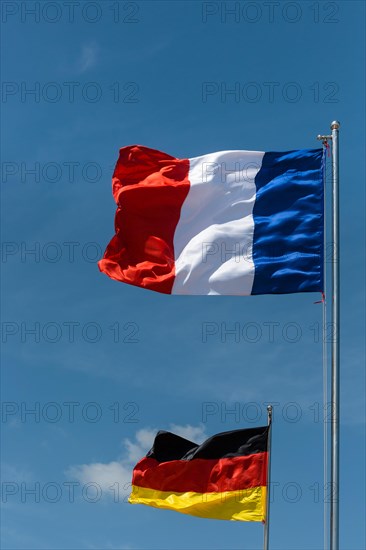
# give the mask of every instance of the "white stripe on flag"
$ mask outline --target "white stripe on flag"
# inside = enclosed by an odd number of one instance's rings
[[[264,152],[248,151],[223,151],[190,159],[190,168],[189,172],[190,190],[183,204],[179,220],[174,237],[175,264],[176,274],[172,294],[212,294],[251,295],[254,277],[254,265],[252,254],[254,222],[252,213],[256,197],[255,178],[261,167]]]

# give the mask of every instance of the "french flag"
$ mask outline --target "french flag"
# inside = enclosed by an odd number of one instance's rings
[[[113,279],[144,288],[168,294],[205,295],[243,295],[276,294],[323,291],[324,189],[324,154],[322,149],[307,149],[284,152],[268,152],[235,150],[218,152],[189,159],[179,159],[157,150],[137,145],[121,148],[112,181],[113,196],[117,204],[115,223],[115,234],[98,264],[100,270]]]

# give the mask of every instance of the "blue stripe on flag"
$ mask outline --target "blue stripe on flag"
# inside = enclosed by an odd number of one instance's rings
[[[253,255],[255,271],[252,294],[289,293],[323,291],[323,241],[324,237],[323,158],[323,149],[305,149],[280,153],[276,152],[265,153],[261,167],[255,179],[257,191],[256,200],[253,211],[254,224]]]

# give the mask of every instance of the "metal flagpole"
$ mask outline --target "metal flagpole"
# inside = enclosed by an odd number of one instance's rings
[[[339,443],[340,421],[339,415],[340,409],[339,399],[340,393],[339,383],[340,375],[339,361],[340,357],[340,300],[339,277],[340,268],[339,243],[339,146],[338,139],[340,123],[337,120],[331,123],[332,137],[332,154],[333,198],[332,202],[333,206],[332,234],[334,255],[332,265],[332,287],[333,291],[332,310],[332,327],[333,331],[332,346],[331,373],[331,408],[332,412],[331,433],[331,487],[332,495],[330,505],[330,550],[338,550],[339,546]]]
[[[331,381],[331,411],[332,415],[331,428],[331,477],[330,524],[330,550],[339,550],[339,444],[340,422],[340,387],[339,383],[340,379],[340,289],[339,285],[340,277],[339,228],[339,133],[340,123],[337,121],[332,121],[331,126],[331,136],[317,136],[325,144],[329,138],[332,142],[332,235],[333,247],[332,270],[332,312]]]
[[[267,423],[269,428],[268,433],[268,445],[267,452],[268,450],[267,458],[268,456],[267,465],[267,483],[266,506],[265,520],[264,531],[264,550],[269,550],[269,523],[270,515],[270,485],[271,463],[271,444],[272,422],[272,411],[273,413],[272,405],[267,405]]]

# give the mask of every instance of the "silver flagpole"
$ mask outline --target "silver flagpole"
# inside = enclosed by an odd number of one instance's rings
[[[330,486],[331,490],[330,509],[330,550],[339,550],[339,446],[340,424],[340,314],[340,289],[339,285],[340,277],[339,229],[339,131],[340,123],[334,120],[331,124],[331,135],[318,135],[317,139],[322,140],[323,144],[327,144],[328,140],[332,140],[332,234],[333,248],[332,271],[332,324],[331,373],[331,481]]]
[[[331,373],[331,408],[332,412],[331,433],[331,489],[332,493],[330,505],[330,550],[338,550],[339,546],[339,455],[340,409],[340,388],[339,384],[340,376],[340,295],[339,280],[340,266],[339,243],[339,144],[338,140],[340,123],[337,120],[331,123],[332,137],[332,148],[333,206],[332,234],[334,255],[332,265],[332,287],[333,291],[332,310],[332,327],[333,331],[332,346]]]
[[[269,428],[268,435],[268,444],[267,449],[268,453],[267,468],[267,484],[266,507],[265,519],[264,532],[264,550],[269,550],[269,536],[270,502],[270,485],[271,463],[271,444],[272,422],[272,411],[273,413],[272,405],[267,405],[267,423]]]

